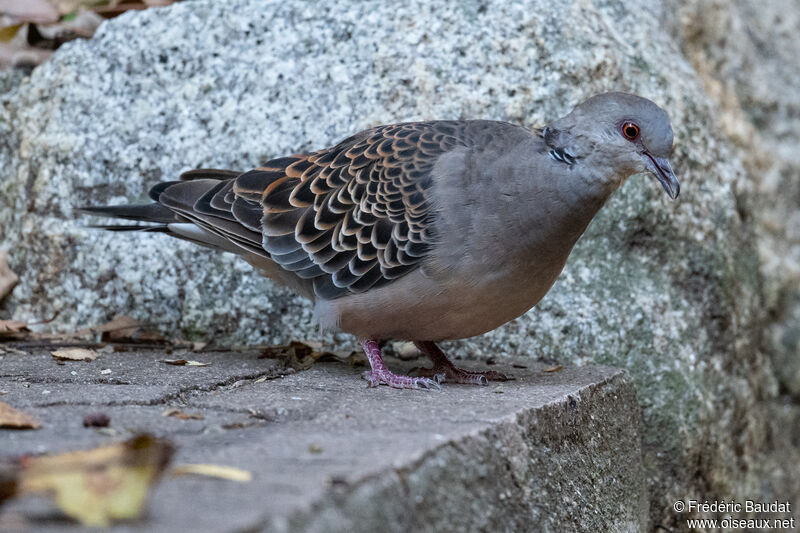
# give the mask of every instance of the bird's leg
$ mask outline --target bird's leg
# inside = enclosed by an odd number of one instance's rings
[[[422,376],[439,375],[443,373],[445,376],[445,381],[450,381],[456,383],[468,384],[487,385],[489,381],[506,381],[510,379],[506,376],[498,372],[492,371],[479,372],[466,370],[459,368],[454,365],[434,342],[424,341],[414,342],[417,347],[420,350],[431,359],[433,363],[433,367],[429,369],[417,369],[417,373]]]
[[[382,358],[381,351],[377,341],[373,339],[369,339],[360,341],[372,370],[364,372],[363,376],[367,381],[369,387],[376,387],[381,384],[384,384],[394,388],[407,388],[416,389],[423,388],[427,389],[432,388],[440,388],[439,384],[444,376],[434,374],[430,375],[433,379],[426,377],[413,377],[395,374],[389,371]]]

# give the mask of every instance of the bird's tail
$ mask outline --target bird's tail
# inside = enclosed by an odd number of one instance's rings
[[[218,250],[240,253],[240,249],[234,246],[228,241],[213,233],[203,229],[159,202],[160,196],[167,188],[184,182],[197,180],[197,183],[186,187],[192,197],[198,194],[190,189],[198,189],[194,185],[199,185],[201,189],[207,189],[199,182],[213,183],[237,177],[241,172],[213,169],[197,169],[182,174],[179,180],[158,183],[149,190],[149,195],[154,203],[137,205],[130,204],[110,206],[87,206],[76,208],[77,213],[134,221],[136,224],[111,224],[89,225],[89,228],[118,232],[138,231],[143,232],[158,232]],[[189,199],[193,204],[194,198]]]

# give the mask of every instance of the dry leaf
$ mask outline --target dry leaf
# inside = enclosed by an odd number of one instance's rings
[[[563,367],[562,365],[555,365],[557,366],[552,366],[547,368],[542,371],[546,372],[551,373],[562,371]]]
[[[41,428],[41,422],[35,417],[12,407],[6,403],[0,401],[0,428],[13,429],[37,429]]]
[[[316,341],[310,341],[307,343],[296,341],[291,341],[287,346],[270,346],[262,349],[258,359],[269,358],[284,358],[286,361],[286,365],[297,370],[305,370],[309,368],[317,361],[335,361],[347,363],[353,366],[365,363],[364,357],[353,351],[345,352],[334,352],[322,351],[322,344]]]
[[[91,38],[103,20],[116,16],[130,10],[139,10],[158,5],[170,5],[174,0],[142,0],[126,2],[115,0],[0,0],[0,20],[5,26],[0,28],[0,69],[15,68],[31,68],[46,61],[54,50],[66,42],[79,38]]]
[[[101,341],[116,343],[162,343],[166,342],[165,338],[160,333],[144,329],[144,326],[132,317],[125,315],[117,315],[110,322],[78,332],[80,334],[95,333],[101,333]]]
[[[201,367],[210,365],[210,363],[205,363],[197,361],[192,360],[180,359],[165,359],[160,361],[169,365],[182,366],[197,366]]]
[[[209,464],[185,464],[174,467],[170,472],[172,476],[197,475],[215,477],[232,481],[244,482],[248,482],[252,480],[252,474],[248,471],[233,467]]]
[[[204,416],[200,414],[186,413],[178,409],[171,408],[173,409],[168,409],[161,413],[163,417],[172,417],[177,418],[183,420],[203,420]]]
[[[83,427],[108,427],[110,424],[110,417],[105,413],[91,413],[84,416],[83,421]]]
[[[53,494],[56,502],[63,512],[87,526],[96,527],[106,527],[114,520],[134,519],[142,512],[149,487],[160,477],[171,457],[174,448],[167,442],[143,435],[122,443],[94,449],[49,456],[23,458],[18,481],[19,494],[42,493]]]
[[[23,22],[50,23],[59,21],[59,12],[47,0],[0,0],[0,13],[10,16],[18,21]]]
[[[86,361],[92,361],[97,358],[99,354],[93,350],[82,348],[65,348],[67,349],[62,349],[51,352],[54,357],[59,360]]]
[[[7,43],[0,42],[0,69],[12,67],[32,67],[40,64],[47,60],[52,55],[53,51],[33,48],[26,45],[20,45],[15,42]]]
[[[0,42],[7,43],[14,39],[19,31],[23,26],[23,23],[20,23],[0,28]],[[0,292],[0,298],[2,298],[2,292]],[[2,291],[2,287],[0,287],[0,291]]]
[[[103,334],[107,334],[108,337],[115,340],[121,338],[128,338],[134,334],[141,327],[138,321],[131,317],[126,315],[116,315],[110,322],[91,328],[94,331]]]
[[[9,338],[18,339],[26,337],[31,332],[27,327],[27,323],[19,321],[9,320],[0,320],[0,339],[7,339]]]

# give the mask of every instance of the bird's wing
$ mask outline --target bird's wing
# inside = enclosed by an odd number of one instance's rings
[[[151,195],[160,203],[250,252],[266,256],[282,268],[304,279],[312,280],[315,294],[319,297],[331,299],[385,285],[419,267],[436,239],[433,208],[431,204],[432,169],[441,155],[457,147],[466,145],[464,121],[437,121],[380,126],[355,135],[328,149],[276,159],[232,179],[212,181],[200,174],[174,186],[156,187]]]

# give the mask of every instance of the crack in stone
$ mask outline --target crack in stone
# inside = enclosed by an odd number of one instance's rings
[[[200,398],[241,381],[253,380],[264,376],[264,370],[256,372],[227,378],[210,384],[200,384],[182,387],[175,391],[145,401],[132,399],[116,400],[100,403],[61,400],[57,401],[31,404],[36,408],[45,408],[57,406],[106,406],[110,407],[129,406],[139,406],[143,407],[161,405],[175,399],[181,399],[182,395],[196,393],[195,398]],[[29,383],[43,384],[73,384],[76,382],[37,381],[25,380]],[[279,372],[273,375],[267,376],[265,381],[279,378],[292,373],[285,368],[286,372]],[[123,383],[98,382],[97,384],[119,385]],[[139,384],[124,383],[137,387]],[[239,412],[237,409],[230,412]],[[92,382],[81,382],[89,384]],[[244,385],[253,383],[245,383]]]

